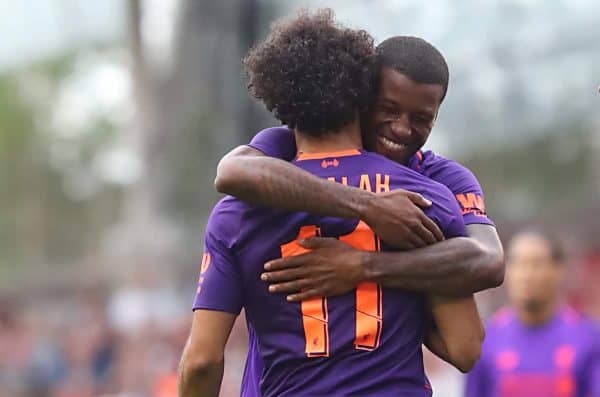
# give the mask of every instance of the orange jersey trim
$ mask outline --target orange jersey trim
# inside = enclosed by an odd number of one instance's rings
[[[420,150],[416,152],[416,154],[419,160],[419,162],[422,162],[424,158],[424,156],[421,150]]]
[[[306,153],[300,152],[296,159],[297,161],[310,160],[320,159],[334,157],[344,157],[360,155],[363,154],[357,149],[350,149],[346,150],[333,152],[330,152]]]

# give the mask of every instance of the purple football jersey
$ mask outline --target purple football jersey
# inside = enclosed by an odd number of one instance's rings
[[[465,224],[484,224],[493,225],[492,220],[487,216],[483,190],[475,175],[466,167],[452,160],[447,159],[430,151],[418,151],[409,162],[408,167],[425,176],[448,187],[454,194],[461,208]],[[296,145],[293,131],[285,127],[271,127],[263,130],[256,134],[249,145],[268,156],[290,161],[296,156]]]
[[[547,324],[536,327],[529,327],[523,324],[512,309],[504,309],[495,316],[488,326],[481,359],[467,378],[466,397],[600,397],[600,334],[594,325],[569,307],[563,307]]]
[[[382,287],[372,282],[361,283],[352,293],[330,298],[317,298],[298,303],[287,303],[284,294],[270,294],[266,283],[260,280],[264,263],[275,258],[300,254],[306,251],[296,243],[297,239],[315,235],[338,238],[360,249],[371,250],[389,250],[362,221],[323,217],[305,213],[294,213],[252,206],[232,197],[226,197],[217,204],[208,221],[205,239],[205,251],[194,309],[220,310],[237,314],[244,307],[251,336],[250,357],[245,373],[242,396],[323,396],[328,395],[431,396],[431,388],[424,373],[421,346],[424,337],[427,308],[422,295]],[[300,155],[295,162],[297,166],[320,177],[375,192],[382,192],[402,188],[421,193],[435,204],[425,212],[437,223],[447,238],[466,235],[460,209],[451,192],[444,186],[374,153],[351,150],[334,153]]]

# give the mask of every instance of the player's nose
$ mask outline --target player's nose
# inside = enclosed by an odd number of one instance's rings
[[[411,130],[410,125],[407,120],[403,118],[399,118],[391,122],[390,125],[391,132],[398,138],[403,138],[408,136],[411,134]]]

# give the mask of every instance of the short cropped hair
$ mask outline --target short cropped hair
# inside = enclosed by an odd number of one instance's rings
[[[421,38],[409,36],[396,36],[387,39],[378,45],[376,49],[378,68],[389,67],[406,76],[415,82],[421,84],[433,84],[440,85],[444,88],[443,100],[447,92],[449,81],[449,71],[448,66],[444,57],[433,45]]]
[[[551,257],[554,262],[558,264],[565,264],[567,258],[567,254],[564,246],[560,239],[557,235],[552,232],[540,227],[535,226],[524,229],[516,234],[513,239],[519,236],[523,236],[525,235],[538,237],[546,243],[550,252]]]
[[[335,22],[333,12],[329,9],[320,9],[313,13],[303,10],[294,19],[278,21],[274,24],[267,39],[251,49],[243,61],[248,77],[248,87],[251,94],[262,101],[268,110],[289,127],[313,135],[334,131],[353,121],[357,115],[368,107],[370,87],[373,83],[375,64],[374,40],[366,31],[349,29]]]

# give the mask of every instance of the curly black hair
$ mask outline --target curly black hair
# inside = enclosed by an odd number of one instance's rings
[[[375,53],[373,39],[366,31],[349,29],[335,22],[333,11],[329,9],[320,9],[313,13],[303,10],[294,19],[277,21],[272,27],[268,38],[251,49],[243,61],[249,79],[248,88],[252,95],[263,102],[268,110],[290,127],[312,135],[318,135],[336,130],[353,121],[358,114],[368,106],[370,88],[374,80]]]

